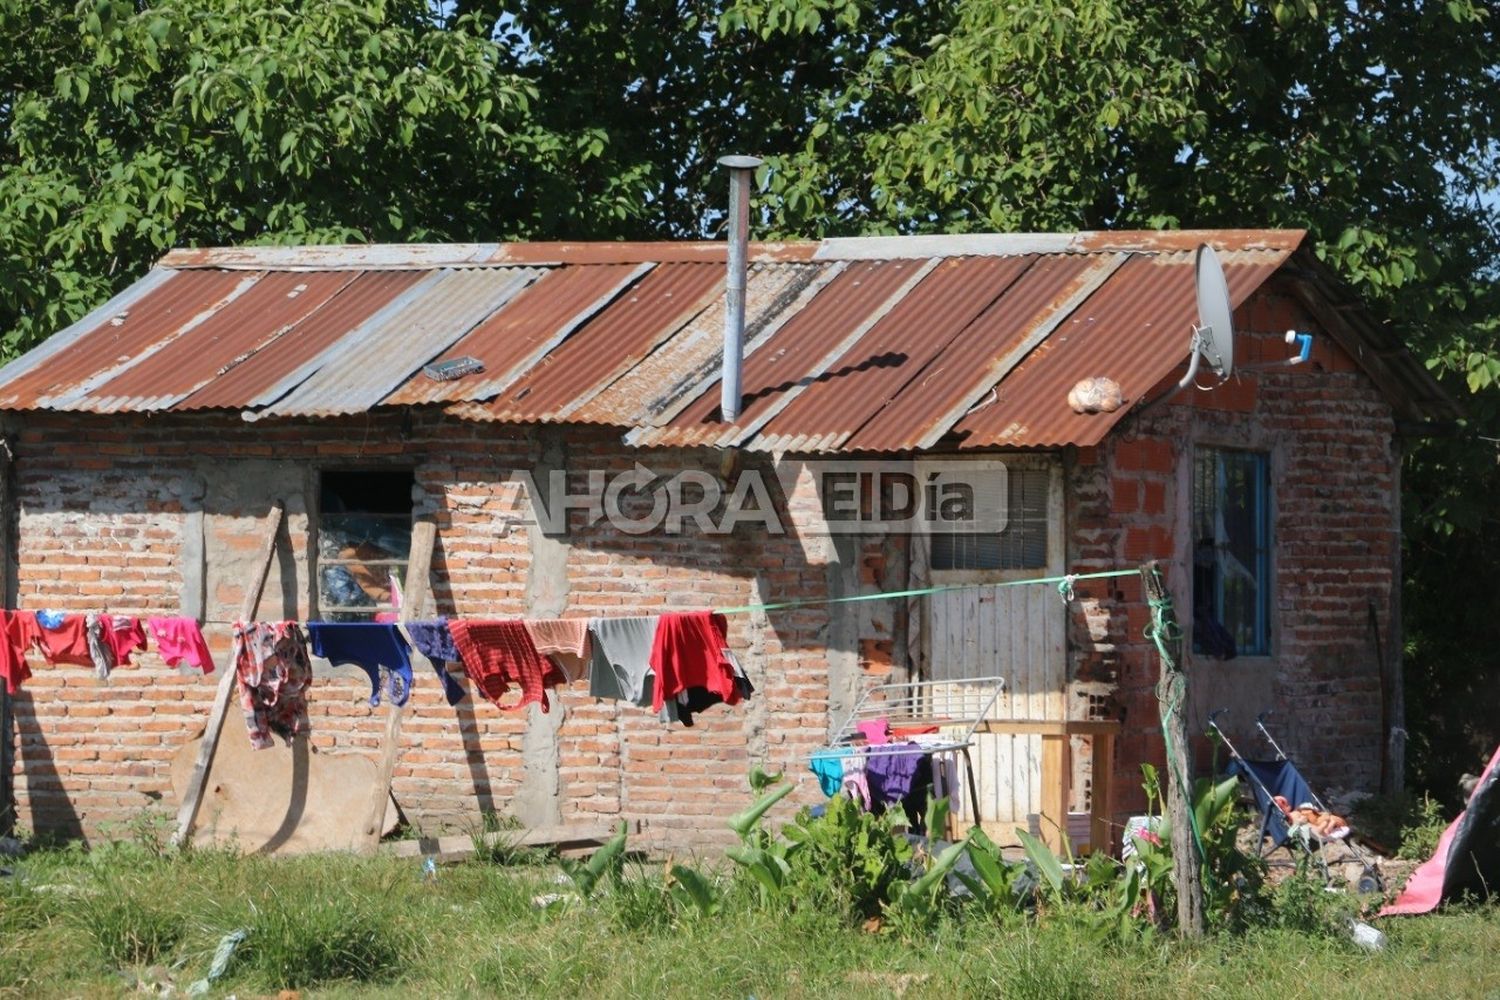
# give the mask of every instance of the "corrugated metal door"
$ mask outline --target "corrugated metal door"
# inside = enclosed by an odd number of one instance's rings
[[[999,676],[1007,682],[994,716],[1003,719],[1059,721],[1065,718],[1066,648],[1066,607],[1052,585],[1005,586],[996,584],[1063,573],[1061,468],[1056,462],[1031,460],[1012,464],[1009,470],[1009,522],[997,536],[945,541],[936,536],[929,540],[932,585],[971,583],[971,587],[930,595],[926,600],[926,671],[933,681]],[[991,835],[1013,842],[1013,829],[1041,810],[1041,740],[1040,736],[980,734],[972,753],[980,799],[978,818]]]

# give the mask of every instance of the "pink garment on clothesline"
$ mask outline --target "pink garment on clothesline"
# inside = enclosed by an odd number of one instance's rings
[[[150,617],[148,623],[159,654],[166,663],[173,666],[184,664],[200,669],[204,674],[213,673],[215,665],[198,623],[195,619],[186,617]]]

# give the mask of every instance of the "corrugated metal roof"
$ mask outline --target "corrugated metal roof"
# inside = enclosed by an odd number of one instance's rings
[[[410,289],[364,323],[355,333],[337,340],[312,362],[318,367],[280,399],[268,405],[258,416],[286,415],[323,416],[363,412],[377,405],[433,358],[439,355],[546,272],[536,268],[498,268],[468,270],[442,269]]]
[[[280,398],[288,390],[277,387],[292,384],[288,374],[310,372],[324,352],[364,324],[430,275],[422,271],[362,271],[328,303],[252,353],[213,372],[213,378],[173,407],[177,410],[256,407]]]
[[[1066,407],[1067,390],[1083,376],[1109,375],[1137,400],[1184,361],[1194,316],[1192,250],[1203,241],[1220,249],[1236,304],[1281,267],[1303,238],[1298,231],[1211,231],[884,237],[751,245],[742,415],[734,427],[718,421],[725,250],[721,243],[573,243],[174,250],[140,282],[0,372],[0,410],[57,409],[109,412],[233,408],[249,419],[358,413],[375,407],[436,404],[475,420],[613,424],[638,445],[734,445],[758,450],[903,452],[942,445],[1034,447],[1096,443],[1124,413],[1080,417]],[[1442,395],[1419,365],[1380,342],[1381,381],[1414,412],[1447,415]],[[425,363],[462,356],[477,357],[484,371],[441,383],[420,373]],[[1367,325],[1345,324],[1339,336],[1369,339]]]
[[[690,321],[719,299],[726,274],[723,265],[699,263],[661,264],[537,362],[486,405],[492,418],[518,422],[563,420],[584,407]]]
[[[1131,256],[970,412],[951,427],[963,447],[1002,445],[1025,447],[1096,444],[1130,411],[1128,406],[1107,414],[1077,414],[1066,403],[1068,391],[1082,378],[1104,375],[1119,383],[1128,402],[1137,402],[1187,358],[1184,333],[1196,320],[1193,253]],[[1243,250],[1220,255],[1235,308],[1281,264],[1279,254]]]
[[[505,389],[649,268],[650,264],[605,264],[594,266],[564,266],[541,272],[541,279],[517,295],[510,307],[494,312],[440,354],[437,360],[444,361],[467,356],[484,363],[484,371],[452,381],[412,380],[391,395],[388,403],[407,404],[489,398]],[[468,272],[482,276],[485,271]]]

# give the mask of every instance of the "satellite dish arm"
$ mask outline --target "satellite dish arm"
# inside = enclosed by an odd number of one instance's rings
[[[1194,382],[1202,354],[1197,348],[1197,339],[1195,335],[1194,349],[1191,353],[1187,372],[1177,385],[1177,390],[1182,390]]]

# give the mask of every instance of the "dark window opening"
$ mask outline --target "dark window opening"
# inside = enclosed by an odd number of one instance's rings
[[[1192,500],[1193,510],[1193,652],[1226,659],[1239,655],[1266,655],[1270,654],[1271,549],[1269,458],[1266,453],[1220,449],[1200,449],[1195,456]]]
[[[1010,468],[1007,477],[1007,502],[1005,528],[997,533],[952,533],[931,535],[930,569],[935,570],[1000,570],[1045,568],[1047,564],[1048,522],[1048,501],[1051,479],[1050,471],[1045,468]]]
[[[318,600],[320,616],[329,621],[368,621],[378,613],[396,610],[394,595],[405,573],[411,541],[414,476],[410,470],[371,472],[324,471],[320,475],[320,515],[318,527]]]

